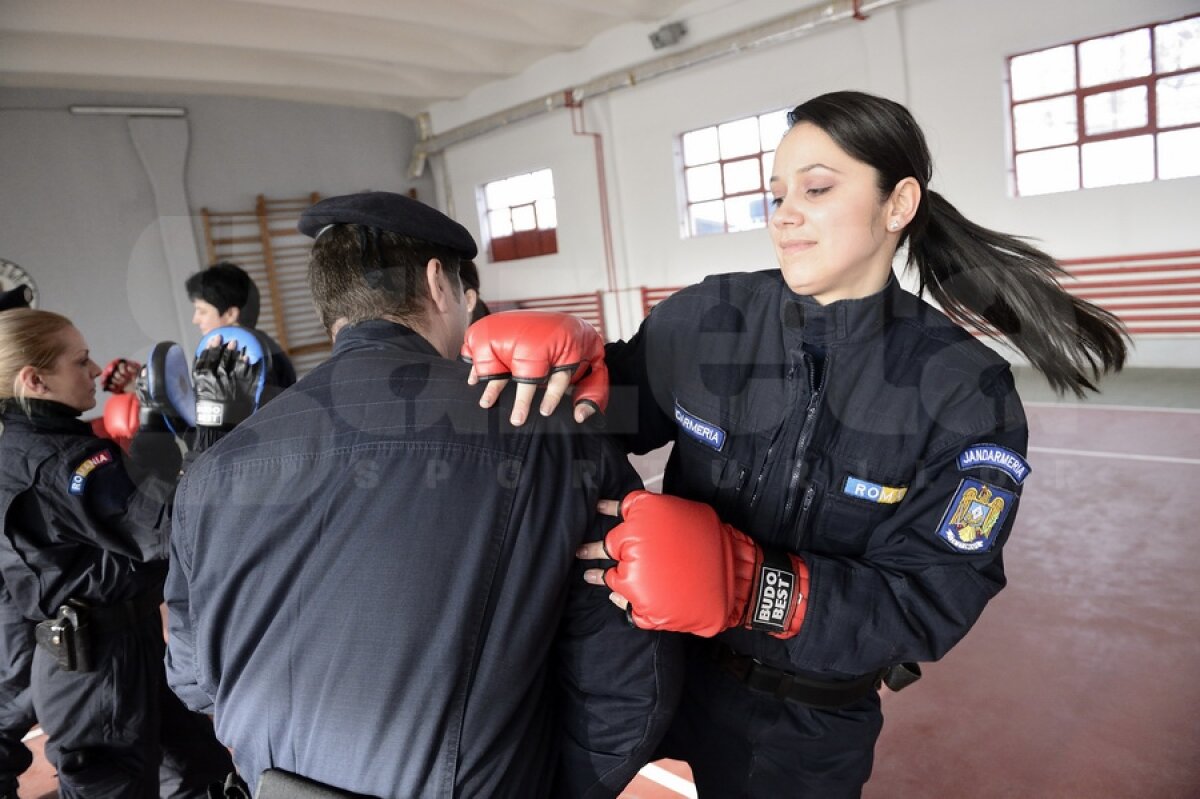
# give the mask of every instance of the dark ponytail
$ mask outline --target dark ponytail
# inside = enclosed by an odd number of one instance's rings
[[[962,216],[949,202],[929,188],[933,162],[921,130],[907,109],[895,102],[864,93],[846,91],[823,95],[798,106],[789,115],[789,126],[808,121],[821,129],[852,157],[877,169],[881,195],[887,197],[901,180],[910,176],[919,182],[922,201],[900,240],[909,244],[908,264],[918,269],[921,292],[927,290],[952,319],[987,334],[1005,335],[1060,394],[1070,390],[1080,397],[1088,390],[1097,390],[1094,382],[1102,373],[1120,370],[1124,365],[1128,335],[1118,317],[1065,291],[1058,280],[1069,275],[1048,255],[1018,238],[983,228]]]
[[[1125,362],[1127,333],[1116,315],[1067,293],[1058,280],[1071,277],[1049,255],[1016,237],[992,231],[971,222],[937,192],[926,190],[923,204],[929,205],[923,226],[908,229],[909,264],[917,267],[921,292],[927,291],[952,319],[987,334],[1002,334],[1019,349],[1059,394],[1071,390],[1078,396],[1097,389],[1093,381],[1105,372],[1121,370]]]

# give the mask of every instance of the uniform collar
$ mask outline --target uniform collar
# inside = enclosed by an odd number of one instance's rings
[[[429,355],[441,358],[441,354],[423,337],[412,329],[402,324],[381,319],[369,320],[345,327],[339,331],[333,348],[334,356],[349,351],[367,349],[394,349]]]
[[[879,292],[864,298],[838,301],[824,306],[811,297],[793,293],[785,285],[780,304],[780,321],[787,337],[796,339],[796,343],[808,343],[823,347],[834,346],[864,341],[878,334],[890,320],[896,316],[907,295],[893,275]]]
[[[92,427],[78,418],[81,412],[64,404],[52,401],[35,399],[27,399],[28,413],[23,409],[15,398],[0,401],[0,414],[6,427],[78,434],[91,433]]]

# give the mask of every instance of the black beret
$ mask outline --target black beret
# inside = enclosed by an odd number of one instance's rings
[[[26,285],[22,284],[6,292],[0,293],[0,311],[22,308],[28,308],[32,299],[32,290]]]
[[[379,229],[442,246],[464,258],[471,259],[477,255],[478,249],[475,241],[467,229],[434,208],[407,196],[388,192],[365,192],[357,194],[332,197],[321,200],[302,213],[298,226],[300,232],[315,239],[326,226],[337,224],[356,224]]]

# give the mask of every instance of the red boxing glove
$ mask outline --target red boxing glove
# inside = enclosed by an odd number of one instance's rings
[[[133,380],[141,369],[141,364],[124,358],[118,358],[110,362],[103,370],[100,376],[100,385],[102,389],[115,395],[123,394],[129,382]]]
[[[107,437],[118,443],[122,448],[126,448],[140,427],[139,415],[140,404],[136,396],[132,393],[122,393],[109,398],[104,407],[103,418],[103,424]]]
[[[482,380],[510,378],[518,382],[544,383],[554,371],[571,371],[575,404],[588,401],[601,411],[606,410],[608,398],[608,374],[604,359],[604,344],[598,332],[587,322],[569,314],[541,311],[518,310],[494,313],[479,320],[468,328],[461,352],[462,360],[474,365],[476,374]]]
[[[793,554],[766,551],[743,533],[721,521],[710,506],[671,496],[635,491],[626,496],[621,506],[622,521],[605,537],[605,549],[618,564],[605,572],[605,583],[630,601],[630,618],[640,628],[685,632],[708,637],[735,626],[767,632],[779,638],[792,638],[800,629],[806,609],[810,572],[801,558]]]

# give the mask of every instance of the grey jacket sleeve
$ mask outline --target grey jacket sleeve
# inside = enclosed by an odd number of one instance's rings
[[[200,687],[196,665],[195,640],[190,608],[191,542],[194,532],[188,525],[185,500],[177,505],[174,532],[171,539],[169,569],[164,591],[168,615],[168,639],[165,660],[168,685],[187,707],[196,712],[213,713],[213,699]],[[186,477],[179,487],[179,496],[182,501],[187,495],[188,484]]]

